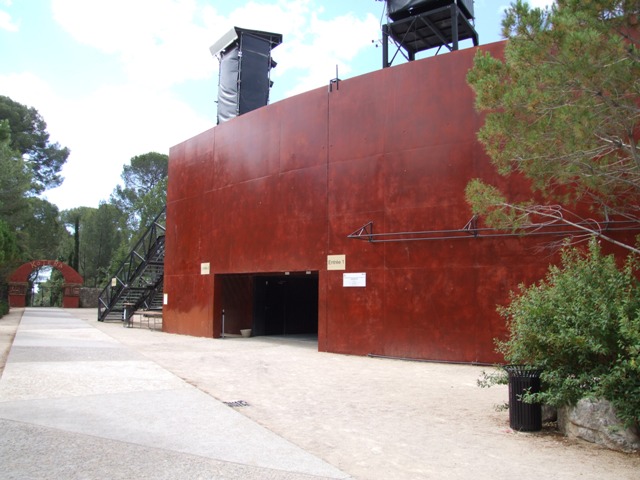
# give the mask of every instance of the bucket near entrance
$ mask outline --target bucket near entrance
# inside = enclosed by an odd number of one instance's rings
[[[251,336],[252,329],[241,329],[240,332],[242,336],[242,337],[247,338]]]

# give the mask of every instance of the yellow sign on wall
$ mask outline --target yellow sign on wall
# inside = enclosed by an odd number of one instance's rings
[[[327,270],[346,270],[346,255],[327,255]]]

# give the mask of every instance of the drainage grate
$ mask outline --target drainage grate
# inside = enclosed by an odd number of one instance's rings
[[[249,403],[243,400],[236,400],[238,401],[224,402],[223,403],[230,407],[235,408],[240,407],[244,407],[249,406]]]

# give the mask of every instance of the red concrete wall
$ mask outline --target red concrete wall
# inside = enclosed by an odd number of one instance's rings
[[[165,270],[165,290],[169,299],[163,313],[166,331],[203,336],[219,336],[221,308],[215,301],[226,287],[219,274],[317,270],[319,274],[319,349],[325,351],[468,362],[497,362],[493,339],[504,334],[504,323],[496,313],[496,305],[507,301],[509,291],[541,277],[552,259],[536,254],[539,239],[515,238],[373,243],[346,238],[350,233],[371,220],[377,233],[462,228],[472,216],[463,196],[467,181],[478,176],[516,191],[525,187],[519,181],[508,184],[496,175],[476,138],[482,119],[474,110],[472,93],[464,78],[473,61],[474,48],[389,68],[344,81],[330,93],[325,87],[285,100],[231,120],[170,149]],[[344,272],[366,272],[366,288],[343,288]],[[326,271],[327,254],[346,254],[346,271]],[[209,262],[211,274],[201,275],[202,262]],[[503,44],[482,47],[499,54]]]
[[[83,278],[77,271],[66,264],[57,260],[33,260],[18,267],[9,278],[9,303],[10,307],[19,308],[25,307],[26,303],[26,296],[28,285],[28,278],[32,271],[39,267],[50,266],[60,271],[64,277],[65,283],[63,289],[63,308],[79,308],[79,302],[80,288],[83,283]]]

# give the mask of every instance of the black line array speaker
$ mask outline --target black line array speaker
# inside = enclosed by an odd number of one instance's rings
[[[219,124],[268,104],[270,90],[272,83],[270,79],[270,71],[276,64],[271,57],[271,50],[282,42],[282,35],[274,33],[246,29],[235,27],[210,47],[211,54],[218,58],[220,63],[219,76],[217,122]]]

